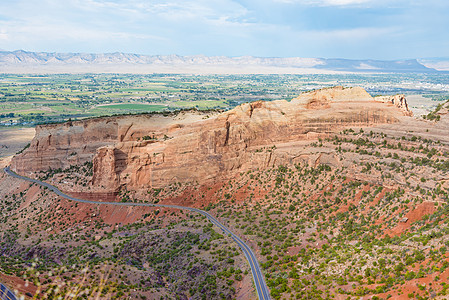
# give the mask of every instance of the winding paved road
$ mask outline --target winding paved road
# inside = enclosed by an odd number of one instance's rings
[[[104,205],[127,206],[146,206],[153,207],[172,208],[193,211],[201,214],[207,217],[213,224],[222,229],[224,233],[229,234],[242,250],[250,265],[259,300],[269,300],[270,296],[268,288],[266,284],[261,270],[257,260],[254,254],[247,244],[242,241],[239,237],[232,232],[215,218],[207,212],[196,208],[187,207],[175,205],[151,204],[145,203],[123,202],[110,202],[92,201],[75,198],[65,194],[55,187],[45,182],[19,175],[12,171],[7,167],[3,169],[7,174],[16,178],[35,183],[48,188],[60,196],[69,200],[83,203]]]

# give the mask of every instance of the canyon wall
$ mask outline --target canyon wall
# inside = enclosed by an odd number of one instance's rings
[[[306,140],[330,134],[343,128],[395,123],[403,117],[410,115],[405,99],[375,99],[361,88],[350,88],[336,87],[305,93],[290,101],[283,100],[268,102],[260,101],[241,105],[229,111],[218,113],[191,111],[176,114],[127,116],[101,118],[56,125],[40,126],[36,129],[36,136],[28,149],[13,159],[12,168],[19,173],[28,174],[53,168],[64,168],[70,165],[93,160],[93,186],[108,190],[115,190],[124,185],[129,189],[139,189],[156,188],[175,183],[196,182],[201,183],[229,178],[239,172],[257,168],[261,169],[297,159],[311,159],[299,150]],[[332,160],[331,154],[326,160]]]
[[[11,167],[19,173],[29,175],[34,172],[45,171],[49,169],[67,168],[71,165],[81,164],[87,161],[91,161],[97,148],[113,143],[117,140],[117,129],[118,125],[115,120],[101,119],[93,119],[84,121],[68,122],[61,124],[37,125],[35,129],[36,133],[28,148],[21,154],[14,157]]]
[[[155,132],[161,131],[161,128],[170,127],[170,122],[176,122],[182,124],[186,122],[188,123],[192,120],[201,119],[211,112],[206,113],[192,111],[179,113],[176,117],[172,114],[163,115],[156,114],[130,115],[96,118],[67,122],[60,124],[37,125],[35,136],[30,144],[29,148],[13,158],[11,168],[20,174],[31,175],[36,172],[45,171],[49,169],[64,169],[73,165],[79,165],[88,161],[92,161],[96,153],[97,149],[104,146],[113,145],[119,142],[134,141],[144,136],[152,135]],[[184,120],[186,115],[188,115],[188,121]]]

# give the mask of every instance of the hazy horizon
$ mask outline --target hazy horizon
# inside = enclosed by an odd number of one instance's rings
[[[449,60],[449,55],[445,56],[435,57],[412,57],[400,58],[378,59],[373,58],[369,57],[357,58],[333,57],[313,57],[291,56],[268,56],[246,55],[206,55],[202,53],[187,55],[183,55],[176,53],[158,53],[152,54],[146,53],[126,52],[120,51],[98,52],[74,51],[68,51],[64,52],[56,51],[33,51],[25,49],[6,49],[0,48],[0,51],[7,52],[18,52],[20,51],[32,53],[39,53],[62,54],[93,54],[97,55],[104,54],[113,54],[118,53],[134,55],[153,56],[170,56],[193,57],[199,57],[203,56],[208,57],[223,57],[236,58],[243,57],[266,58],[306,58],[329,59],[359,60],[399,61],[414,60],[426,59],[441,60]]]

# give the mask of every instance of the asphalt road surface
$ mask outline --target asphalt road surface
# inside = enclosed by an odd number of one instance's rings
[[[4,285],[0,283],[0,300],[17,300],[17,299],[14,293],[11,291]]]
[[[110,202],[92,201],[76,198],[65,194],[55,187],[45,182],[19,175],[12,171],[7,167],[3,169],[7,174],[16,178],[35,183],[48,188],[60,196],[69,200],[83,203],[104,205],[127,206],[146,206],[153,207],[172,208],[193,211],[206,216],[213,224],[222,229],[224,233],[232,237],[242,250],[249,263],[259,300],[266,300],[270,299],[270,294],[258,262],[253,252],[246,243],[245,243],[236,235],[207,212],[196,208],[187,207],[175,205],[151,204],[147,203],[121,202]]]

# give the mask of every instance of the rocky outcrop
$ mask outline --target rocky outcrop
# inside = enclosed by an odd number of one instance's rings
[[[15,157],[12,161],[12,168],[18,172],[24,174],[31,172],[45,171],[50,168],[55,169],[59,168],[63,169],[75,164],[81,164],[87,161],[91,161],[97,148],[113,143],[117,141],[117,129],[118,125],[115,120],[105,119],[94,119],[85,121],[67,122],[62,124],[40,125],[36,125],[36,133],[28,149],[21,154]]]
[[[92,160],[99,149],[105,146],[112,146],[119,142],[136,141],[144,137],[153,136],[158,139],[162,137],[155,132],[162,132],[161,128],[181,127],[193,120],[200,120],[209,113],[191,112],[176,115],[170,114],[166,116],[160,115],[142,115],[95,118],[58,124],[40,125],[36,126],[36,133],[28,149],[12,159],[11,168],[19,173],[29,175],[36,172],[52,169],[64,169],[72,165],[79,165]],[[147,143],[156,141],[151,139]]]
[[[380,102],[389,103],[397,107],[403,111],[404,115],[411,116],[414,114],[409,110],[405,95],[401,94],[396,94],[398,95],[390,96],[381,96],[375,97],[375,100]]]
[[[213,180],[223,180],[243,171],[257,168],[261,169],[296,160],[312,160],[314,164],[322,157],[327,161],[335,161],[330,153],[311,158],[299,150],[305,140],[327,135],[346,127],[359,127],[396,122],[407,113],[405,98],[400,108],[394,103],[384,103],[375,100],[362,88],[349,88],[337,87],[305,93],[290,101],[254,102],[241,105],[232,110],[222,113],[215,113],[191,111],[166,116],[160,115],[148,115],[113,117],[39,127],[36,136],[28,150],[13,159],[12,167],[19,173],[34,172],[50,168],[61,167],[93,159],[94,170],[92,185],[108,190],[113,190],[125,185],[129,189],[143,189],[160,187],[174,183],[197,182],[202,183]]]

